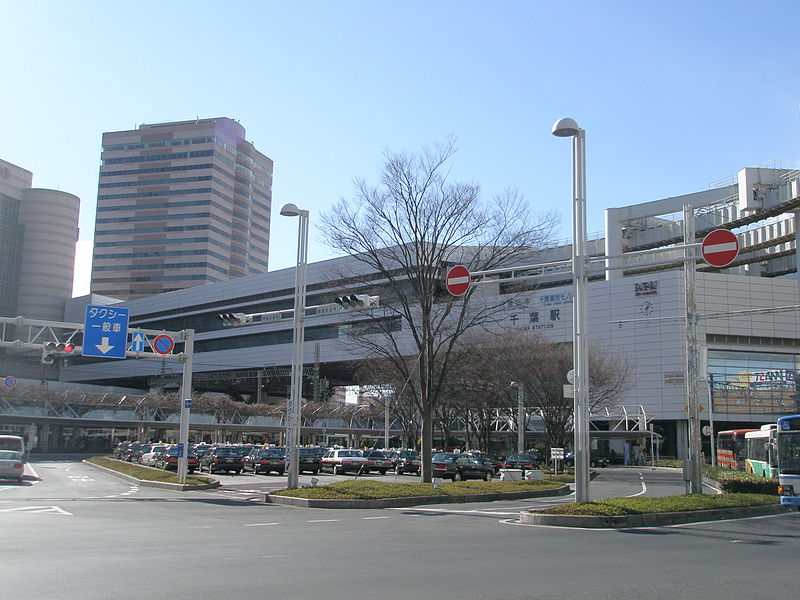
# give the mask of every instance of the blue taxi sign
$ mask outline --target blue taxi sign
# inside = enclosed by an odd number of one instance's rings
[[[85,323],[83,347],[83,356],[124,359],[126,355],[128,332],[129,309],[122,307],[87,305]]]

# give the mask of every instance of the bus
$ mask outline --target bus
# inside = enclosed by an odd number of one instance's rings
[[[745,468],[745,454],[746,448],[744,435],[749,432],[760,431],[755,429],[738,429],[718,432],[717,437],[717,466],[743,471]]]
[[[777,477],[777,446],[776,442],[777,436],[777,424],[762,425],[759,431],[745,433],[746,452],[745,467],[746,471],[762,477],[769,478]]]
[[[780,417],[777,422],[778,456],[779,483],[778,488],[781,504],[800,507],[800,415]]]
[[[22,437],[14,435],[0,435],[0,450],[11,450],[19,452],[24,456],[25,452],[25,445],[24,440]]]

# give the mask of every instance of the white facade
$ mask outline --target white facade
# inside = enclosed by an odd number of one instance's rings
[[[627,357],[633,366],[632,382],[618,403],[642,408],[647,420],[670,436],[678,455],[685,446],[687,349],[685,287],[682,262],[647,266],[653,260],[624,255],[642,249],[664,248],[669,259],[681,258],[683,251],[668,249],[683,243],[681,208],[690,204],[696,216],[697,240],[719,226],[736,232],[742,247],[739,258],[726,269],[713,269],[698,261],[695,290],[699,351],[704,360],[700,370],[702,421],[712,416],[718,425],[750,426],[775,421],[779,415],[800,411],[795,380],[800,354],[800,299],[797,286],[795,209],[800,208],[800,172],[758,169],[746,171],[737,182],[712,190],[607,211],[606,253],[623,255],[607,262],[623,269],[607,272],[599,260],[590,271],[589,298],[589,344]],[[294,268],[127,302],[135,325],[151,329],[179,329],[190,326],[197,329],[195,367],[200,382],[203,374],[289,366],[291,359],[291,319],[238,328],[222,328],[217,313],[235,311],[250,313],[293,307]],[[532,330],[564,343],[572,341],[572,291],[569,275],[562,275],[554,285],[501,295],[501,287],[511,279],[480,284],[479,296],[498,306],[496,317],[504,327]],[[304,364],[334,368],[339,363],[362,358],[355,351],[343,351],[350,315],[333,314],[307,321]],[[163,367],[154,361],[126,361],[69,367],[64,374],[68,380],[131,386],[131,379],[156,378]],[[308,306],[329,302],[343,290],[336,287],[342,274],[367,275],[365,266],[349,257],[308,265]],[[543,250],[538,257],[543,262],[569,257],[569,245]],[[589,247],[594,257],[603,257],[603,240],[593,240]],[[370,280],[371,293],[380,294],[381,279]],[[163,368],[168,373],[180,368],[170,363]],[[765,309],[782,309],[770,312],[745,312]]]

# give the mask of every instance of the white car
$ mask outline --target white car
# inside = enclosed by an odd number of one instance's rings
[[[329,451],[321,458],[321,471],[329,471],[333,474],[343,474],[347,472],[360,472],[368,460],[362,456],[361,450],[355,449],[334,449]]]
[[[149,452],[145,453],[141,456],[140,463],[147,466],[156,466],[156,462],[161,456],[169,447],[168,445],[155,445],[151,447]]]
[[[23,480],[24,468],[24,464],[21,452],[6,450],[0,450],[0,478],[11,479],[16,479],[20,484]]]

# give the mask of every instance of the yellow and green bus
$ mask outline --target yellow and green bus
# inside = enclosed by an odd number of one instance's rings
[[[761,425],[760,430],[745,433],[745,450],[746,454],[745,465],[745,471],[767,478],[777,477],[778,473],[777,430],[777,424]]]

